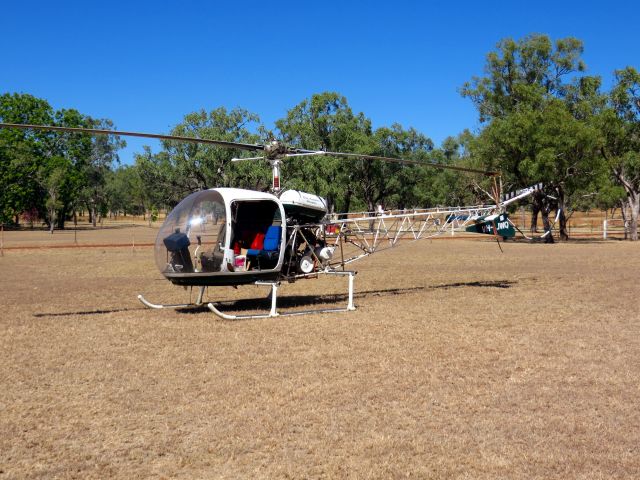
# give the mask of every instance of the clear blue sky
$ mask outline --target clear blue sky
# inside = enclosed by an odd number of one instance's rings
[[[376,127],[396,123],[417,128],[438,143],[466,128],[478,129],[477,115],[470,101],[460,97],[457,89],[474,75],[482,74],[485,56],[502,37],[519,38],[530,33],[545,33],[555,39],[572,35],[583,40],[588,73],[601,75],[608,86],[614,70],[630,64],[640,69],[640,9],[638,1],[593,2],[589,1],[485,2],[473,1],[439,2],[379,1],[264,2],[131,1],[85,2],[4,2],[0,19],[3,43],[0,59],[0,92],[24,92],[47,99],[54,108],[75,108],[91,116],[112,118],[119,129],[166,133],[188,112],[203,108],[240,106],[259,115],[268,128],[290,108],[315,92],[336,91],[346,96],[354,111],[366,113]],[[134,154],[150,140],[127,139],[128,147],[119,155],[124,163],[131,162]]]

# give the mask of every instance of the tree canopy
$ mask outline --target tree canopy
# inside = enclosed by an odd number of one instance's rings
[[[346,98],[336,92],[316,93],[294,105],[268,130],[256,114],[243,109],[218,107],[187,113],[173,128],[170,134],[245,143],[262,143],[277,139],[295,147],[422,160],[425,166],[332,157],[289,158],[282,163],[284,187],[309,191],[327,197],[331,211],[373,210],[379,205],[390,208],[425,207],[489,201],[487,181],[474,175],[434,169],[425,164],[431,162],[501,171],[505,189],[522,188],[542,181],[546,187],[535,195],[532,208],[535,221],[541,213],[545,229],[550,229],[550,211],[559,213],[561,237],[567,238],[566,221],[573,209],[620,206],[629,223],[630,238],[636,239],[640,202],[640,74],[630,65],[614,72],[614,84],[609,92],[602,91],[602,79],[587,74],[581,40],[572,37],[554,40],[545,35],[535,34],[519,39],[503,39],[487,54],[484,72],[463,84],[459,92],[476,106],[481,127],[477,132],[454,132],[438,146],[424,133],[398,123],[374,128],[365,113],[353,111]],[[78,210],[88,211],[94,224],[101,214],[146,214],[169,208],[193,191],[220,186],[269,190],[271,174],[268,162],[230,162],[244,152],[207,145],[164,140],[158,152],[146,147],[135,155],[135,164],[119,166],[118,152],[126,143],[116,135],[91,137],[87,134],[0,129],[0,223],[16,223],[41,218],[51,227],[61,227]],[[6,93],[0,96],[0,118],[1,122],[97,128],[115,130],[113,120],[88,116],[74,109],[53,109],[47,101],[28,94]]]

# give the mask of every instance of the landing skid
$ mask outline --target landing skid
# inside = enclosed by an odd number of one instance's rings
[[[200,287],[195,303],[177,304],[155,304],[150,302],[143,297],[143,295],[138,295],[137,297],[142,304],[149,308],[156,309],[163,309],[167,308],[170,309],[185,308],[194,307],[198,307],[202,306],[204,293],[206,287]]]
[[[271,286],[271,291],[267,298],[271,298],[271,307],[269,313],[259,314],[237,315],[227,314],[221,311],[212,303],[207,303],[207,307],[220,318],[228,320],[245,319],[253,319],[268,318],[280,316],[299,316],[308,314],[333,313],[352,311],[356,309],[353,301],[354,285],[354,279],[356,272],[352,271],[345,271],[343,272],[321,272],[329,275],[348,276],[348,299],[347,306],[343,308],[331,308],[279,313],[277,310],[277,294],[280,282],[273,282],[257,281],[254,285],[263,286]],[[147,307],[153,309],[202,307],[203,303],[203,298],[205,287],[200,287],[197,299],[194,303],[176,304],[154,304],[145,299],[142,295],[138,295],[138,299]]]
[[[337,275],[341,276],[348,275],[349,279],[348,302],[346,308],[337,308],[309,310],[281,313],[277,312],[277,293],[279,286],[279,282],[255,282],[256,285],[271,286],[271,293],[267,298],[271,297],[271,308],[269,313],[262,314],[232,315],[222,312],[212,303],[208,303],[207,306],[212,312],[221,318],[228,320],[247,319],[255,319],[268,318],[280,316],[299,316],[309,314],[330,313],[334,313],[352,311],[356,309],[353,302],[354,278],[356,272],[349,271],[343,272],[322,272],[331,275]]]

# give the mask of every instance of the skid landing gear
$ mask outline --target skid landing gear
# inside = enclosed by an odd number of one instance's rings
[[[348,299],[347,306],[342,308],[331,308],[299,311],[284,313],[277,312],[277,294],[280,282],[267,282],[257,281],[254,285],[263,286],[271,286],[271,291],[267,298],[271,298],[271,307],[268,313],[261,314],[233,315],[222,312],[212,303],[207,303],[207,307],[220,318],[228,320],[243,319],[253,319],[268,318],[280,316],[298,316],[307,314],[330,313],[334,313],[352,311],[356,309],[353,300],[355,271],[346,271],[342,272],[321,272],[328,275],[348,276]],[[138,295],[138,299],[147,307],[153,309],[201,307],[203,303],[204,292],[206,287],[200,287],[196,301],[192,303],[176,304],[154,304],[145,299],[142,295]]]
[[[212,312],[221,318],[228,320],[243,319],[253,319],[268,318],[280,316],[299,316],[307,314],[329,313],[346,312],[356,310],[353,301],[354,282],[355,272],[351,271],[343,272],[324,272],[329,275],[348,276],[348,302],[346,307],[342,308],[317,309],[282,313],[277,313],[277,293],[279,286],[279,282],[255,282],[256,285],[272,286],[270,295],[271,301],[271,308],[269,313],[262,314],[232,315],[221,312],[213,303],[208,303],[207,306]]]
[[[180,304],[155,304],[150,302],[143,297],[143,295],[138,295],[137,297],[142,304],[149,308],[156,309],[172,308],[174,309],[179,308],[198,307],[202,306],[204,293],[206,287],[200,287],[196,301],[192,303]]]

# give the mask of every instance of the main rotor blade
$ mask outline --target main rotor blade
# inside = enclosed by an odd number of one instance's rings
[[[237,149],[249,151],[266,151],[265,145],[215,140],[191,137],[157,134],[99,129],[53,126],[22,124],[0,123],[0,128],[14,128],[26,130],[59,131],[64,132],[94,134],[127,136],[203,144],[215,145],[224,148]],[[402,164],[426,165],[435,168],[483,174],[491,177],[500,176],[499,172],[482,170],[464,167],[442,164],[435,162],[429,162],[380,156],[338,152],[318,151],[285,147],[286,156],[327,155],[348,158],[357,158],[367,160],[377,160]],[[266,152],[268,157],[270,152]]]
[[[226,148],[238,149],[252,151],[259,151],[264,150],[264,146],[257,144],[249,144],[191,137],[169,135],[134,132],[99,129],[37,125],[18,124],[0,123],[0,128],[15,128],[27,130],[28,129],[48,131],[58,131],[65,132],[94,134],[127,136],[149,138],[204,144],[208,144]]]
[[[464,167],[442,164],[435,162],[424,161],[404,159],[389,157],[350,153],[334,152],[325,151],[321,152],[308,150],[300,150],[297,151],[303,153],[328,155],[332,156],[350,158],[357,158],[367,160],[377,160],[394,163],[405,164],[422,165],[440,169],[447,169],[451,170],[482,174],[486,176],[496,177],[500,175],[500,172],[482,170]]]

